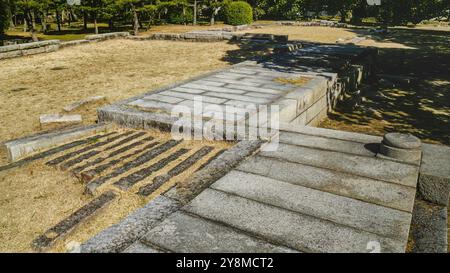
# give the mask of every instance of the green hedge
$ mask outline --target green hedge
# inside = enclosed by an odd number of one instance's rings
[[[236,25],[251,24],[253,21],[253,16],[252,7],[247,2],[243,1],[233,1],[235,2],[231,2],[226,5],[224,11],[224,15],[225,23],[231,25]]]

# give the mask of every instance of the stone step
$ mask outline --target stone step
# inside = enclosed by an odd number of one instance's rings
[[[372,157],[376,156],[378,144],[371,145],[369,144],[363,144],[355,142],[342,140],[333,139],[324,137],[312,136],[297,133],[289,132],[280,132],[280,142],[282,143],[295,145],[312,148],[317,148],[321,149],[353,154],[367,156]]]
[[[207,189],[190,202],[184,209],[189,212],[211,220],[217,221],[236,228],[251,233],[275,243],[285,245],[299,251],[312,252],[368,252],[370,246],[379,244],[381,252],[405,252],[405,246],[402,242],[382,237],[374,234],[343,226],[327,221],[257,202],[211,189]]]
[[[241,163],[236,169],[246,172],[260,175],[302,186],[356,199],[363,201],[388,207],[408,212],[412,212],[415,194],[416,192],[414,188],[399,185],[339,172],[280,160],[273,158],[258,156],[254,156]]]
[[[339,152],[325,151],[281,143],[278,147],[277,151],[269,152],[260,152],[262,156],[277,158],[297,163],[309,165],[338,171],[361,176],[394,183],[411,187],[416,187],[418,175],[418,168],[415,166],[404,164],[378,158],[371,158],[362,156],[345,154]]]
[[[224,177],[212,185],[211,188],[223,191],[246,198],[312,216],[377,234],[381,236],[397,239],[406,243],[408,237],[409,225],[411,218],[410,213],[400,211],[364,202],[358,200],[300,186],[261,176],[238,171],[232,171]]]
[[[254,238],[228,227],[223,226],[202,218],[196,217],[180,212],[176,212],[168,217],[160,224],[148,232],[141,240],[145,243],[150,243],[168,250],[172,252],[183,253],[204,253],[208,252],[221,253],[263,253],[286,252],[297,252],[288,248],[271,244],[259,239]]]

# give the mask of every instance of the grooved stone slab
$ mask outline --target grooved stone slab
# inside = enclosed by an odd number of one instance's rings
[[[184,209],[189,212],[210,219],[221,222],[234,227],[271,240],[295,249],[300,251],[315,252],[368,252],[367,247],[370,242],[380,242],[382,252],[404,252],[404,244],[394,240],[384,238],[377,235],[338,225],[331,222],[304,215],[267,205],[257,202],[209,189],[207,189],[189,203]]]
[[[315,166],[366,177],[381,180],[412,187],[416,187],[418,174],[418,167],[377,158],[372,158],[354,155],[350,155],[337,152],[320,150],[285,144],[279,144],[278,150],[273,152],[261,152],[260,154],[264,156],[272,157],[293,162]]]
[[[239,170],[264,176],[298,185],[357,199],[371,203],[377,204],[392,208],[410,212],[412,211],[415,194],[415,189],[408,187],[376,180],[338,172],[321,168],[283,161],[273,158],[257,156],[253,156],[240,164],[236,169]]]
[[[224,177],[212,185],[211,188],[219,190],[260,202],[272,205],[312,216],[348,226],[371,232],[387,237],[400,240],[406,243],[408,237],[409,225],[411,218],[411,214],[345,197],[340,196],[268,178],[261,176],[238,171],[232,171]]]
[[[288,248],[274,245],[252,237],[232,229],[198,217],[194,217],[181,212],[176,212],[168,217],[161,223],[148,232],[142,239],[142,241],[151,243],[177,253],[203,253],[210,252],[218,253],[222,252],[229,253],[262,253],[285,252],[296,252]]]
[[[91,216],[100,209],[105,206],[115,198],[116,194],[112,190],[104,193],[73,213],[68,217],[60,222],[56,225],[48,230],[42,235],[38,236],[32,243],[34,249],[41,250],[51,245],[55,240],[64,235],[70,232],[73,228],[86,219]]]
[[[289,132],[280,132],[280,142],[287,144],[291,144],[296,145],[303,146],[311,148],[316,148],[334,151],[347,153],[351,153],[357,155],[369,156],[374,157],[376,154],[376,149],[374,152],[374,147],[372,146],[350,141],[332,139],[328,138],[307,135]]]

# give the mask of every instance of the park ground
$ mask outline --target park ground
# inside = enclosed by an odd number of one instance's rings
[[[256,54],[238,44],[225,42],[207,43],[152,41],[111,40],[104,42],[77,46],[50,53],[0,61],[0,142],[48,130],[39,126],[39,114],[62,112],[63,106],[90,96],[103,95],[108,99],[104,103],[112,103],[178,81],[231,65]],[[371,36],[365,28],[344,28],[277,26],[247,31],[280,34],[288,34],[291,39],[328,43],[363,35],[369,37],[360,45],[378,47],[380,52],[378,73],[412,77],[415,81],[411,84],[398,84],[394,87],[381,84],[375,79],[364,87],[362,102],[357,106],[343,104],[322,123],[322,127],[380,135],[390,131],[410,132],[428,142],[450,145],[450,35],[446,28],[437,30],[419,29],[394,29],[386,36]],[[82,186],[68,174],[32,164],[26,167],[9,171],[0,176],[0,229],[1,251],[29,251],[29,244],[34,237],[88,200],[82,193]],[[118,221],[131,209],[141,206],[141,200],[130,200],[125,209],[117,211],[117,215],[97,226],[92,223],[74,237],[83,241],[101,228]],[[153,28],[150,32],[180,32],[209,28],[209,26],[162,26]],[[95,108],[101,104],[91,104],[73,113],[82,113],[85,124],[93,124],[97,118]],[[0,165],[6,164],[6,155],[0,152]],[[34,225],[36,219],[46,219],[42,225]],[[65,37],[69,40],[84,38],[80,36]],[[64,251],[64,247],[60,244],[55,251]],[[25,214],[24,207],[28,208]]]

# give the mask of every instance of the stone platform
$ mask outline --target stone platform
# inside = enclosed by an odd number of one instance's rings
[[[201,120],[206,121],[212,120],[244,124],[250,117],[258,112],[260,106],[279,106],[280,112],[280,121],[301,125],[315,125],[326,116],[327,111],[331,110],[345,93],[355,90],[370,73],[373,63],[374,54],[372,50],[355,47],[331,46],[322,45],[308,48],[303,48],[284,54],[277,54],[272,58],[262,62],[247,61],[222,70],[218,71],[166,87],[99,109],[99,119],[103,122],[114,122],[129,127],[146,129],[157,126],[167,129],[179,118],[171,116],[172,110],[181,106],[185,107]],[[227,106],[235,108],[235,114],[222,114]],[[194,99],[202,99],[202,107],[194,107]],[[307,62],[307,58],[318,60],[315,65]],[[336,62],[339,66],[331,66]]]

